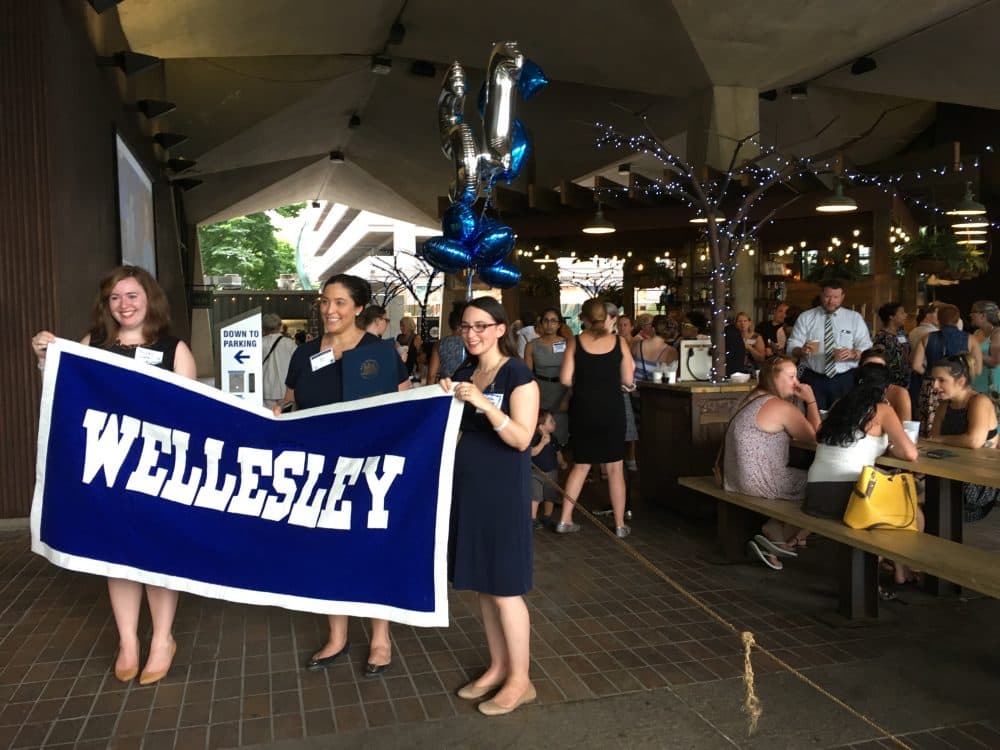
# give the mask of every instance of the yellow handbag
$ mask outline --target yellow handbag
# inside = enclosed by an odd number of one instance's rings
[[[917,494],[914,475],[908,472],[890,473],[873,466],[865,466],[857,483],[852,491],[843,520],[849,526],[855,529],[885,529],[918,530],[917,519],[918,515]]]

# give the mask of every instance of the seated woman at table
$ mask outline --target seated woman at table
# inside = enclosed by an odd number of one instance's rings
[[[890,383],[885,392],[885,399],[895,412],[901,422],[912,421],[912,404],[908,390],[894,383]],[[888,367],[885,351],[880,347],[876,346],[862,352],[857,373],[866,364],[875,364]]]
[[[986,396],[975,391],[972,386],[974,361],[969,352],[945,357],[934,364],[931,373],[934,389],[938,393],[940,401],[929,435],[931,441],[966,448],[997,448],[998,419],[992,401]],[[964,520],[968,522],[980,520],[986,516],[1000,497],[1000,489],[963,482]]]
[[[874,465],[877,458],[888,450],[891,455],[910,462],[917,458],[917,448],[906,434],[897,413],[886,399],[892,376],[887,366],[870,362],[858,368],[855,388],[834,403],[817,433],[817,447],[814,460],[809,470],[803,510],[812,515],[839,519],[843,517],[852,490],[864,466]],[[922,517],[919,522],[922,529]]]
[[[749,393],[730,421],[724,441],[723,482],[726,490],[765,498],[801,501],[805,491],[806,471],[788,466],[788,453],[791,440],[813,441],[821,421],[814,394],[811,387],[798,381],[795,361],[789,357],[778,355],[765,360],[762,366],[757,387]],[[797,557],[794,548],[807,532],[774,519],[768,519],[759,533],[748,544],[749,553],[774,570],[783,569],[778,556]],[[804,416],[799,406],[790,401],[798,398],[807,408]]]

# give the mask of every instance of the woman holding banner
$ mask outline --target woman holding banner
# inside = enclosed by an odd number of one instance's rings
[[[531,467],[529,445],[535,432],[539,406],[539,390],[528,367],[519,359],[504,309],[494,298],[480,297],[467,304],[459,327],[470,359],[455,372],[454,381],[442,379],[442,387],[466,404],[461,423],[462,436],[456,450],[449,552],[449,576],[455,589],[478,591],[491,663],[484,673],[458,691],[459,698],[476,700],[498,690],[493,699],[479,703],[478,710],[488,716],[506,714],[537,697],[529,676],[530,619],[522,596],[532,587],[533,546],[530,495]]]
[[[275,414],[280,414],[282,408],[294,403],[296,409],[308,408],[344,402],[344,386],[342,360],[344,353],[355,348],[380,343],[378,337],[357,327],[356,319],[371,299],[370,285],[361,277],[339,273],[325,281],[319,300],[319,313],[325,331],[321,337],[298,347],[291,360],[286,381],[287,390],[284,399],[275,408]],[[329,635],[327,643],[306,661],[305,668],[311,671],[324,669],[349,652],[348,617],[344,615],[329,615]],[[391,662],[391,645],[388,620],[373,619],[370,650],[364,676],[370,678],[378,677],[389,669]],[[396,357],[398,390],[409,389],[408,373],[402,361]]]
[[[92,310],[92,324],[89,333],[81,339],[82,344],[101,348],[191,378],[196,378],[195,362],[187,345],[169,334],[170,324],[169,305],[161,288],[146,270],[133,266],[122,266],[112,270],[101,280],[97,299]],[[108,578],[109,595],[120,640],[114,675],[120,682],[130,682],[139,672],[140,647],[137,633],[144,586],[136,581]],[[153,630],[148,659],[139,679],[140,685],[149,685],[162,679],[169,671],[176,649],[172,628],[178,600],[177,591],[146,584],[145,589],[151,615]],[[56,339],[51,332],[41,331],[32,338],[32,349],[39,361],[39,368],[43,368],[47,346]]]

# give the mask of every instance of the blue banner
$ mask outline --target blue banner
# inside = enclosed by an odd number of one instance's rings
[[[454,453],[461,413],[460,404],[435,386],[273,417],[272,413],[197,382],[97,349],[62,340],[48,348],[40,415],[36,484],[31,515],[32,549],[55,564],[73,570],[143,582],[215,598],[322,613],[377,617],[420,626],[444,626],[448,624],[446,558]]]

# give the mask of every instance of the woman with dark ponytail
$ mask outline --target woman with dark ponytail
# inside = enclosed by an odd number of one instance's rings
[[[567,479],[565,491],[570,500],[563,503],[562,517],[556,528],[557,533],[579,532],[580,526],[572,521],[573,501],[577,500],[592,463],[606,464],[616,535],[622,539],[631,532],[625,524],[625,489],[623,463],[625,452],[625,412],[621,391],[634,389],[634,361],[625,341],[605,327],[608,311],[600,299],[588,299],[580,311],[586,328],[574,338],[569,340],[560,373],[560,383],[573,390],[569,406],[570,444],[575,464]]]
[[[855,388],[834,403],[817,433],[817,451],[808,474],[803,510],[813,515],[839,519],[843,517],[852,490],[864,466],[874,465],[876,459],[887,450],[894,456],[909,461],[917,459],[917,449],[905,432],[901,421],[885,397],[892,380],[892,373],[885,364],[868,363],[858,368]]]
[[[961,354],[944,357],[935,363],[931,371],[933,386],[940,400],[929,435],[930,440],[948,445],[970,448],[997,447],[998,418],[991,399],[973,389],[972,384],[975,362],[974,356],[965,351]],[[996,503],[1000,494],[1000,489],[967,483],[962,484],[965,514],[965,521],[976,521],[985,517]]]

